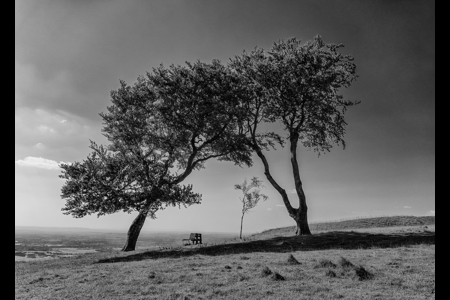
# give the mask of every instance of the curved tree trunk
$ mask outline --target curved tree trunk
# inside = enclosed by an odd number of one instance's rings
[[[300,180],[299,172],[296,157],[296,142],[294,146],[293,146],[291,141],[291,161],[293,169],[295,183],[297,194],[299,198],[299,208],[297,209],[292,207],[290,203],[289,199],[284,189],[280,187],[275,180],[271,175],[268,162],[264,155],[259,147],[254,147],[255,151],[262,161],[264,166],[264,173],[269,181],[272,185],[280,194],[288,212],[289,216],[293,218],[297,225],[296,235],[311,235],[307,219],[307,211],[306,198],[302,188],[302,184]]]
[[[307,212],[306,197],[302,187],[302,183],[300,177],[296,151],[297,151],[298,135],[297,133],[291,133],[290,143],[291,161],[292,168],[294,177],[295,186],[299,201],[299,207],[294,218],[297,224],[297,228],[296,235],[311,235],[311,234],[307,220]]]
[[[271,175],[269,168],[269,164],[268,164],[267,160],[262,152],[259,148],[255,148],[255,151],[262,161],[264,166],[264,173],[269,182],[270,182],[275,189],[279,192],[286,207],[289,215],[294,218],[294,217],[296,210],[291,205],[288,197],[286,191],[282,188],[278,184],[275,180]]]
[[[141,211],[136,218],[135,218],[130,227],[127,234],[127,240],[124,246],[121,251],[127,252],[128,251],[134,251],[136,246],[136,243],[138,239],[140,232],[145,222],[146,217],[148,213],[148,211]]]

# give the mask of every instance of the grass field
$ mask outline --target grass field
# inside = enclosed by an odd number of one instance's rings
[[[312,236],[293,237],[289,228],[279,228],[251,236],[242,242],[234,240],[207,246],[171,247],[155,250],[140,249],[131,253],[123,253],[116,251],[106,251],[67,258],[15,263],[15,299],[435,299],[435,230],[434,219],[420,219],[412,217],[399,221],[402,216],[390,219],[393,226],[385,226],[386,219],[379,218],[364,222],[367,227],[361,227],[361,220],[349,221],[343,227],[337,223],[314,229]]]

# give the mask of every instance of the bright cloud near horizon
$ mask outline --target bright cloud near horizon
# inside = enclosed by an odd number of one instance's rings
[[[17,160],[16,163],[17,164],[21,166],[28,167],[33,167],[47,169],[54,170],[58,170],[60,169],[59,165],[65,162],[56,163],[58,162],[52,160],[46,159],[39,157],[26,157],[22,160]]]
[[[256,46],[268,49],[278,40],[295,37],[305,42],[319,33],[326,43],[341,43],[345,45],[342,52],[354,56],[359,78],[349,88],[342,91],[347,99],[362,101],[359,105],[349,108],[347,114],[346,150],[336,147],[321,156],[299,145],[298,152],[300,171],[307,199],[310,222],[379,215],[435,215],[435,1],[275,1],[271,0],[223,1],[192,0],[114,1],[32,1],[16,0],[15,5],[15,225],[20,226],[44,226],[128,229],[136,214],[118,213],[98,218],[94,215],[78,219],[61,214],[64,202],[60,197],[61,181],[59,164],[84,160],[89,153],[89,139],[101,144],[108,143],[101,133],[102,121],[99,115],[110,103],[110,91],[119,88],[119,79],[132,84],[137,78],[158,65],[182,64],[198,60],[208,62],[216,58],[224,62],[245,50],[250,51]],[[253,168],[240,168],[228,162],[208,161],[205,169],[191,173],[184,183],[193,184],[195,191],[203,195],[202,204],[180,209],[171,207],[157,213],[157,220],[146,220],[143,230],[186,230],[239,232],[241,203],[234,185],[256,176],[264,181],[263,193],[269,196],[268,200],[260,203],[245,217],[244,232],[255,232],[277,227],[295,225],[287,213],[280,196],[265,178],[261,162],[255,156]],[[275,178],[287,192],[294,207],[298,207],[287,147],[266,153]]]

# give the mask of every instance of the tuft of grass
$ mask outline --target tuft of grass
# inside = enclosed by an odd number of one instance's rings
[[[261,272],[262,276],[268,276],[272,274],[273,273],[266,265],[262,270]]]
[[[401,287],[404,281],[402,278],[394,278],[390,280],[389,284],[392,286],[394,286]]]
[[[290,254],[287,260],[287,263],[291,265],[296,265],[301,263],[291,254]]]
[[[344,268],[353,268],[354,266],[354,264],[352,263],[347,259],[341,256],[339,260],[339,265]]]
[[[245,275],[241,274],[238,275],[238,280],[241,281],[245,281],[249,279],[249,277]]]
[[[355,267],[354,270],[357,277],[360,281],[364,280],[368,280],[373,278],[375,276],[364,268],[365,267],[359,266],[359,267]]]
[[[331,277],[336,277],[336,273],[332,270],[330,268],[325,274],[326,276]]]
[[[284,281],[285,279],[285,277],[279,274],[279,273],[275,271],[275,272],[272,273],[271,278],[272,280],[279,281]]]
[[[334,264],[331,260],[323,258],[319,260],[317,265],[316,266],[316,267],[331,268],[336,268],[336,264]]]
[[[33,280],[28,283],[31,284],[32,284],[43,281],[45,279],[41,277],[40,277],[37,279]]]

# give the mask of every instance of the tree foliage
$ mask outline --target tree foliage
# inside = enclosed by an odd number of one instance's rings
[[[340,93],[340,89],[349,87],[357,77],[355,73],[356,66],[351,56],[342,54],[338,51],[343,45],[325,44],[320,36],[316,36],[313,40],[303,44],[295,38],[275,43],[269,51],[257,48],[249,53],[245,52],[231,60],[230,67],[241,79],[242,84],[248,89],[247,97],[243,98],[241,107],[247,112],[242,124],[244,132],[248,138],[247,143],[256,153],[263,163],[266,177],[272,185],[281,195],[290,216],[297,222],[298,230],[302,234],[310,234],[306,217],[307,205],[300,178],[297,156],[297,146],[299,142],[304,146],[320,153],[330,150],[334,144],[345,146],[344,138],[346,123],[344,117],[347,108],[360,102],[347,100]],[[287,141],[290,146],[292,168],[296,190],[299,198],[299,209],[293,208],[284,189],[279,185],[270,173],[269,164],[262,151],[278,143],[283,146]],[[283,125],[286,135],[282,136],[272,131],[261,131],[260,124],[275,122]]]
[[[261,199],[266,200],[269,198],[265,195],[260,193],[260,188],[264,187],[261,180],[254,176],[251,180],[250,184],[247,184],[247,179],[241,184],[235,184],[235,189],[242,191],[243,197],[240,199],[243,205],[242,208],[242,214],[246,214],[249,210],[255,207]]]
[[[338,50],[344,45],[325,44],[320,36],[316,36],[313,41],[309,41],[302,45],[300,41],[294,38],[278,42],[267,52],[262,49],[256,49],[250,53],[235,57],[230,66],[238,73],[252,91],[253,97],[246,102],[250,112],[247,122],[247,130],[251,136],[256,135],[255,128],[262,122],[280,122],[288,133],[287,138],[299,141],[306,147],[311,148],[318,152],[329,151],[333,144],[341,144],[345,147],[344,135],[346,123],[344,117],[347,108],[360,102],[345,99],[339,92],[339,88],[347,88],[357,77],[355,73],[356,66],[351,56],[341,54]]]
[[[240,199],[242,203],[242,209],[241,222],[240,237],[242,240],[242,227],[244,215],[256,206],[260,200],[266,201],[269,197],[259,192],[260,188],[264,187],[261,180],[256,177],[252,177],[250,184],[247,184],[246,178],[242,184],[235,184],[235,189],[241,190],[243,195]]]
[[[253,51],[237,56],[226,65],[215,59],[210,63],[195,62],[180,66],[158,67],[141,77],[131,86],[122,81],[120,88],[111,92],[112,105],[107,107],[107,112],[100,114],[104,122],[103,133],[110,143],[105,146],[90,142],[92,151],[84,161],[61,165],[66,182],[62,188],[62,198],[67,200],[63,212],[78,217],[95,213],[99,216],[120,211],[138,211],[141,217],[132,224],[138,233],[146,215],[154,217],[155,212],[169,205],[189,205],[201,202],[201,195],[194,193],[190,185],[182,185],[183,180],[195,170],[203,168],[207,160],[212,159],[231,161],[238,165],[251,166],[253,152],[261,159],[267,179],[281,195],[289,214],[297,222],[299,234],[308,234],[306,198],[302,186],[297,159],[297,146],[299,142],[304,146],[320,153],[330,150],[334,144],[345,146],[344,138],[346,125],[344,115],[348,107],[359,102],[345,99],[339,90],[349,87],[356,78],[353,57],[338,52],[342,45],[325,44],[319,35],[304,44],[294,38],[275,43],[269,51],[257,48]],[[263,152],[274,148],[277,143],[283,146],[287,141],[290,146],[292,170],[300,208],[293,208],[284,189],[277,183],[270,172],[269,164]],[[263,130],[260,124],[276,122],[283,126],[286,134]],[[249,207],[252,202],[246,197]]]
[[[120,88],[111,92],[112,105],[107,107],[107,112],[99,114],[103,120],[103,133],[110,143],[105,146],[91,142],[92,153],[83,161],[70,164],[62,164],[63,174],[59,176],[67,181],[62,188],[62,198],[67,200],[63,212],[78,217],[95,213],[99,216],[120,211],[129,212],[135,211],[147,213],[153,218],[155,212],[170,205],[186,206],[201,202],[201,195],[193,192],[191,185],[184,186],[180,184],[194,170],[202,168],[207,160],[213,158],[230,161],[238,165],[251,165],[251,151],[243,141],[244,136],[239,134],[239,118],[238,105],[239,95],[243,90],[237,78],[217,60],[210,64],[198,62],[184,66],[161,66],[145,76],[140,76],[135,83],[131,86],[122,81]]]

